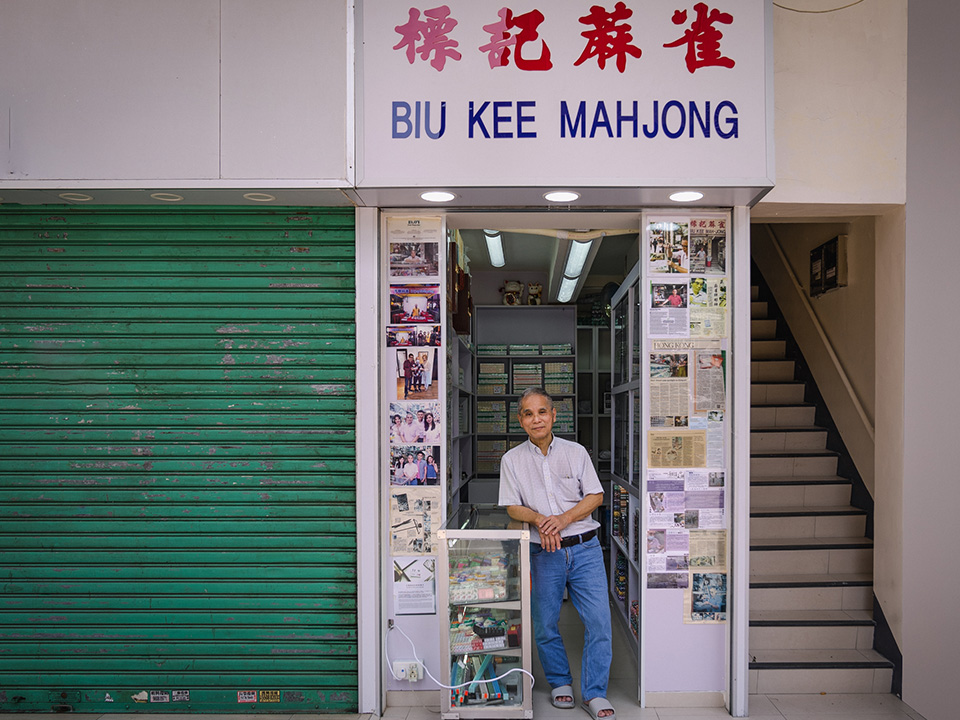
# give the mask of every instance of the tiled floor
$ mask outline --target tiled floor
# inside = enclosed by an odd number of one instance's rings
[[[749,700],[749,717],[758,720],[924,720],[921,716],[892,694],[828,694],[824,695],[750,695]],[[706,720],[712,718],[730,718],[728,712],[722,708],[639,708],[637,701],[637,681],[635,665],[630,658],[627,642],[620,628],[614,626],[614,660],[608,692],[609,699],[616,709],[617,720]],[[535,720],[589,720],[588,714],[580,708],[560,710],[552,706],[540,664],[534,651],[533,672],[536,679],[533,702]],[[574,689],[578,690],[580,654],[582,647],[582,625],[569,604],[565,602],[561,623],[574,677]],[[394,707],[384,711],[384,718],[391,720],[438,720],[438,709]]]

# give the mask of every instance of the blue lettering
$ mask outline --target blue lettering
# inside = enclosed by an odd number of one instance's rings
[[[535,115],[527,115],[523,114],[523,109],[529,107],[534,109],[536,105],[535,101],[517,101],[517,138],[537,138],[537,131],[524,131],[524,123],[535,121]]]
[[[474,102],[470,100],[468,115],[468,137],[472,139],[474,136],[474,126],[477,125],[485,138],[489,139],[490,136],[483,122],[482,115],[486,110],[490,103],[486,101],[475,111],[474,106]]]
[[[690,120],[689,137],[694,139],[695,133],[695,127],[698,123],[704,138],[710,138],[710,101],[706,101],[704,109],[705,117],[701,117],[700,113],[695,102],[691,101],[689,105]]]
[[[662,121],[663,129],[665,134],[673,140],[683,134],[686,123],[686,114],[683,106],[679,101],[673,100],[664,105]],[[680,126],[674,133],[667,127],[668,114],[671,107],[678,108],[680,115]]]
[[[513,133],[506,130],[501,130],[501,125],[508,123],[512,120],[511,115],[502,115],[501,110],[512,107],[512,103],[508,101],[495,101],[493,113],[494,131],[494,138],[513,138]]]
[[[646,124],[643,125],[643,133],[648,138],[652,138],[656,137],[659,131],[659,102],[655,99],[653,102],[653,127],[652,131],[648,130],[649,126]]]
[[[425,125],[424,129],[428,137],[432,139],[437,139],[444,135],[445,129],[445,117],[446,103],[441,101],[440,112],[440,130],[436,132],[431,131],[430,114],[430,101],[425,101]]]
[[[392,128],[392,138],[397,139],[401,139],[409,137],[413,130],[413,126],[410,120],[411,108],[407,102],[395,101],[392,104],[393,117]],[[405,129],[403,130],[398,129],[402,124]]]
[[[724,139],[738,138],[738,112],[736,107],[731,101],[722,101],[717,106],[714,116],[714,125],[718,135]],[[725,121],[729,129],[726,133],[721,128],[721,111],[728,108],[733,111],[732,117],[727,117]]]
[[[622,111],[622,102],[617,100],[617,138],[622,137],[622,129],[624,122],[631,122],[633,127],[632,134],[633,139],[638,137],[638,123],[639,119],[638,112],[638,101],[632,101],[632,115],[624,115]]]
[[[609,118],[606,111],[604,101],[598,101],[593,121],[591,127],[590,138],[594,138],[598,127],[606,127],[608,137],[613,138],[613,133]]]
[[[585,101],[580,101],[574,122],[572,124],[566,101],[561,101],[560,112],[560,134],[561,138],[565,137],[568,129],[571,137],[577,137],[578,127],[579,129],[579,137],[585,137],[586,129],[586,105]]]

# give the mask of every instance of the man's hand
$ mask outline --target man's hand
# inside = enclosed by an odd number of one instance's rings
[[[537,525],[541,541],[541,545],[545,551],[550,552],[557,551],[560,547],[562,530],[570,523],[563,515],[553,515],[551,516],[543,516],[538,520]]]

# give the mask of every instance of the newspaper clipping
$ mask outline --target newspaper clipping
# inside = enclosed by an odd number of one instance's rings
[[[723,411],[726,407],[725,384],[725,351],[719,349],[695,351],[695,384],[694,407],[696,412],[703,413],[714,411]]]
[[[435,553],[433,534],[441,525],[441,502],[442,496],[440,487],[430,487],[390,486],[390,547],[392,555],[429,555]]]
[[[691,219],[689,224],[690,258],[690,273],[721,275],[726,274],[726,217],[701,217]]]
[[[648,431],[648,468],[694,468],[706,466],[706,432],[698,430],[670,429],[660,429]]]
[[[684,623],[713,624],[726,622],[727,578],[726,571],[727,535],[725,530],[701,530],[690,532],[690,560],[689,583],[684,595]]]
[[[726,278],[691,277],[689,288],[688,304],[690,316],[690,335],[694,337],[725,337],[727,333],[726,326]]]
[[[690,319],[688,303],[688,292],[689,288],[687,283],[659,282],[651,282],[649,317],[648,329],[650,337],[690,337]]]
[[[649,272],[654,273],[687,273],[690,269],[689,244],[689,221],[673,221],[668,220],[648,223],[647,234],[650,251],[649,260]]]

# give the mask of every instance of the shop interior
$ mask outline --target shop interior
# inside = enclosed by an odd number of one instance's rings
[[[609,549],[608,522],[611,487],[611,299],[639,258],[638,214],[569,219],[563,227],[544,229],[535,225],[544,219],[516,215],[482,219],[484,227],[448,220],[448,292],[457,295],[453,316],[458,338],[447,338],[456,347],[450,369],[451,386],[474,389],[475,394],[454,391],[450,416],[459,416],[460,430],[454,435],[449,463],[453,497],[447,509],[450,527],[468,516],[471,505],[497,503],[499,455],[526,438],[514,418],[518,382],[544,386],[554,397],[559,411],[555,432],[588,448],[605,489],[605,504],[595,513],[604,547]],[[628,628],[629,619],[619,624],[614,620],[614,660],[609,691],[611,701],[625,708],[637,703],[637,645]],[[562,624],[571,664],[578,683],[583,629],[574,607],[565,602]],[[534,693],[535,711],[549,714],[548,696]],[[532,670],[539,683],[546,683],[535,652]],[[512,354],[539,344],[540,355]],[[502,347],[509,348],[509,356],[493,356]],[[473,382],[461,376],[472,368]]]

